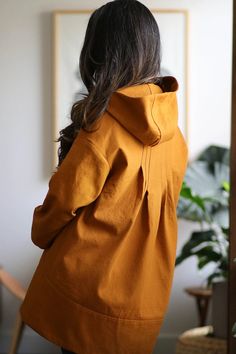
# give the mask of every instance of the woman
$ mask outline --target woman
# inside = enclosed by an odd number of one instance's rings
[[[63,353],[94,354],[151,354],[168,306],[175,263],[177,232],[176,206],[187,163],[187,147],[177,123],[178,113],[176,92],[178,88],[177,80],[171,76],[160,77],[160,39],[158,25],[147,7],[135,0],[116,0],[99,7],[90,17],[80,58],[80,69],[81,77],[88,91],[84,98],[74,104],[71,111],[71,124],[60,132],[59,166],[50,179],[48,192],[43,203],[34,209],[31,238],[34,244],[44,250],[30,284],[24,301],[21,307],[22,320],[45,338],[61,347]]]

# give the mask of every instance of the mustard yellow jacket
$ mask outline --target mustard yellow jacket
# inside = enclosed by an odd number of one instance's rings
[[[187,147],[178,125],[178,111],[177,98],[178,82],[173,76],[165,76],[159,85],[150,83],[120,88],[113,93],[106,111],[96,125],[96,129],[91,133],[81,130],[77,136],[68,154],[57,171],[51,176],[48,192],[42,205],[36,207],[34,211],[31,236],[33,243],[44,250],[31,281],[24,301],[20,309],[23,321],[41,335],[57,345],[80,354],[151,354],[168,306],[175,264],[177,233],[177,223],[176,210],[179,194],[187,163]]]

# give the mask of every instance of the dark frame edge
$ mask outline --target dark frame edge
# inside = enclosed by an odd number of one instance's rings
[[[231,137],[230,160],[230,218],[229,251],[229,271],[228,294],[228,329],[227,354],[236,354],[236,338],[233,337],[232,332],[232,328],[235,321],[236,323],[236,263],[232,261],[236,256],[236,162],[236,95],[236,0],[233,0],[233,22],[232,33],[233,37],[232,44],[232,92],[231,127]]]

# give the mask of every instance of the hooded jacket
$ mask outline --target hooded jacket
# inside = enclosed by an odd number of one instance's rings
[[[106,110],[96,124],[96,129],[89,133],[82,129],[77,135],[69,152],[58,169],[51,177],[47,194],[42,204],[34,209],[31,235],[33,243],[43,250],[20,310],[23,321],[48,340],[71,351],[81,354],[150,354],[154,347],[169,301],[175,265],[177,233],[176,207],[187,164],[187,146],[178,125],[178,111],[177,98],[178,82],[173,76],[161,77],[159,84],[149,83],[120,88],[112,94]]]

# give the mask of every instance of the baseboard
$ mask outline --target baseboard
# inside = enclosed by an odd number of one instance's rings
[[[24,333],[19,347],[18,354],[61,354],[60,348],[40,336],[32,330],[27,328]],[[178,336],[177,334],[171,334],[165,333],[167,334],[160,334],[157,343],[153,352],[153,354],[175,354],[176,340]],[[1,331],[0,336],[0,354],[6,354],[9,352],[11,339],[11,332]]]

